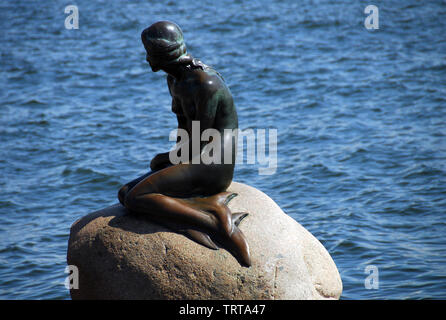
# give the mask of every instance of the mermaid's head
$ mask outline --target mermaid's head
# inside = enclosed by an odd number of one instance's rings
[[[186,46],[184,42],[183,34],[179,26],[172,22],[166,21],[159,21],[144,30],[141,34],[141,38],[147,53],[147,59],[153,71],[157,71],[166,66],[179,63],[182,63],[186,60],[190,60],[187,55]]]

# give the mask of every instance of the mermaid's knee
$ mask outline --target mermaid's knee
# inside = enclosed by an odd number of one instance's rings
[[[123,206],[125,203],[125,198],[128,192],[128,185],[124,185],[123,188],[122,186],[118,192],[118,197],[119,201]]]
[[[124,202],[124,206],[129,210],[138,213],[148,213],[152,211],[154,212],[158,210],[164,206],[160,205],[163,201],[165,206],[167,198],[163,195],[158,193],[149,193],[139,194],[132,189],[126,196]]]
[[[144,197],[144,199],[142,199],[142,197],[147,195],[151,195],[154,193],[153,188],[150,187],[150,183],[146,182],[144,185],[138,185],[133,188],[129,191],[127,193],[125,196],[124,201],[124,206],[129,209],[131,210],[135,210],[139,207],[140,207],[142,203],[140,202],[143,201],[144,202],[144,206],[147,206],[149,201],[154,197]]]
[[[136,191],[135,193],[133,189],[131,191],[127,192],[123,200],[123,205],[127,208],[131,210],[136,208],[136,200],[137,196]]]

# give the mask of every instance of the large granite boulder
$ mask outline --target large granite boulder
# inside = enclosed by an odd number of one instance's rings
[[[246,237],[250,247],[252,266],[248,268],[242,267],[234,257],[225,249],[211,250],[191,240],[185,236],[139,217],[126,214],[126,210],[119,204],[90,214],[76,221],[71,228],[67,259],[68,265],[77,265],[79,272],[79,290],[71,289],[71,299],[338,299],[342,291],[342,283],[337,269],[329,254],[318,240],[297,222],[283,212],[275,202],[264,193],[247,185],[233,182],[228,190],[240,194],[228,204],[233,212],[250,212],[249,216],[244,219],[239,226]]]

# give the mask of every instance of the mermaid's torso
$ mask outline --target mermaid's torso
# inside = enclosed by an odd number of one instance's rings
[[[192,121],[200,121],[200,136],[203,131],[210,128],[215,129],[220,133],[221,139],[221,155],[219,163],[207,164],[194,164],[200,166],[205,166],[200,169],[207,173],[208,183],[212,184],[213,190],[218,184],[218,191],[231,183],[233,175],[237,146],[237,139],[235,134],[238,128],[238,119],[232,96],[222,77],[215,71],[211,67],[191,69],[184,78],[179,81],[169,75],[167,79],[169,90],[172,97],[172,111],[177,115],[180,126],[187,131],[190,137],[192,137]],[[206,144],[201,144],[199,152],[203,152],[203,148],[206,148]],[[230,156],[225,157],[225,153],[230,152]],[[212,185],[209,185],[204,188],[207,189]],[[191,153],[190,158],[194,157]]]

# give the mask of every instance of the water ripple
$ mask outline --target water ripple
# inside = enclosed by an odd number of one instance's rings
[[[151,157],[169,147],[168,134],[175,124],[164,76],[149,71],[139,33],[151,22],[163,19],[176,21],[184,30],[188,49],[193,55],[214,66],[223,74],[236,102],[241,129],[278,128],[278,167],[275,176],[258,176],[258,165],[243,164],[236,167],[235,180],[250,184],[266,192],[290,215],[316,236],[326,247],[338,266],[344,285],[343,299],[444,299],[446,291],[446,247],[444,243],[446,202],[445,86],[446,52],[444,8],[441,2],[393,1],[379,4],[382,15],[380,30],[369,32],[363,28],[363,5],[358,2],[321,0],[305,3],[294,1],[262,1],[243,2],[232,0],[179,3],[174,1],[138,3],[108,2],[106,7],[86,0],[77,1],[81,16],[79,30],[64,30],[64,3],[42,3],[35,7],[19,0],[2,3],[1,40],[0,141],[2,145],[0,164],[0,299],[66,299],[70,296],[63,285],[69,227],[77,218],[116,202],[116,193],[120,185],[147,171]],[[380,276],[380,290],[365,290],[366,265],[377,265]]]

